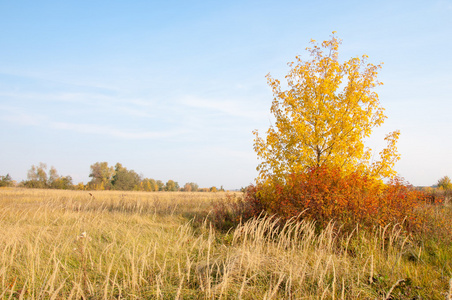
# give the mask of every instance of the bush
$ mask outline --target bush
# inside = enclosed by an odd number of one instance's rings
[[[428,187],[427,188],[423,188],[419,189],[419,198],[426,204],[431,204],[433,205],[445,203],[446,199],[452,194],[448,191],[441,189],[440,189]]]
[[[257,205],[257,203],[247,198],[238,197],[234,194],[226,194],[226,197],[213,203],[213,208],[210,212],[207,218],[209,222],[211,222],[214,227],[222,231],[227,231],[246,221],[255,216],[259,215],[262,210]],[[255,191],[249,191],[246,195],[253,193]]]
[[[420,225],[420,220],[415,210],[418,205],[429,198],[422,192],[416,190],[398,177],[386,184],[381,181],[358,172],[344,173],[338,168],[322,166],[310,168],[307,172],[288,176],[285,181],[277,180],[256,186],[249,189],[246,198],[254,207],[258,207],[270,214],[275,214],[285,220],[301,215],[301,217],[315,220],[320,227],[324,227],[332,220],[347,229],[351,229],[358,225],[368,227],[379,225],[383,226],[390,223],[405,223],[411,230]]]

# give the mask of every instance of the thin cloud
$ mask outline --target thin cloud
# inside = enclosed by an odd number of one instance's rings
[[[10,69],[8,70],[4,69],[0,71],[0,75],[13,76],[15,77],[28,79],[66,85],[76,87],[101,89],[111,91],[122,91],[118,87],[110,84],[106,84],[94,81],[94,80],[86,78],[84,79],[80,77],[75,78],[65,79],[67,77],[52,73],[46,72],[42,69],[38,71],[19,71]]]
[[[210,147],[205,147],[202,149],[203,153],[215,153],[215,156],[222,157],[231,157],[236,159],[240,161],[251,161],[256,160],[257,162],[257,157],[255,153],[252,149],[242,150],[238,150],[222,147],[217,146],[214,146]]]
[[[15,114],[6,115],[2,115],[1,114],[0,119],[7,122],[25,126],[34,126],[39,125],[42,121],[42,117],[29,115],[24,113],[13,113]]]
[[[189,107],[209,110],[213,112],[221,113],[227,115],[235,117],[244,118],[255,120],[260,120],[267,117],[267,111],[262,110],[255,107],[256,106],[249,107],[236,101],[221,101],[217,99],[210,100],[198,98],[189,96],[181,100],[182,104]]]
[[[103,135],[121,139],[136,140],[162,139],[180,136],[188,133],[188,129],[176,129],[164,131],[147,131],[125,130],[119,129],[114,127],[94,124],[80,124],[74,123],[49,121],[49,117],[42,115],[25,113],[13,107],[3,106],[0,105],[0,110],[4,113],[0,115],[0,119],[9,123],[13,123],[17,125],[37,127],[37,126],[50,128],[60,130],[66,130],[86,134]]]
[[[68,92],[58,93],[30,92],[0,92],[0,97],[12,100],[48,101],[62,103],[73,103],[79,106],[103,109],[107,107],[112,110],[120,112],[121,114],[125,114],[136,117],[150,118],[155,115],[148,112],[151,107],[155,108],[157,106],[150,101],[140,100],[142,101],[131,100],[125,99],[119,96],[112,96],[99,93],[80,92],[72,93]]]
[[[173,137],[181,135],[186,133],[188,131],[178,129],[166,131],[128,131],[119,129],[109,126],[105,126],[93,124],[81,124],[62,122],[51,122],[49,124],[51,128],[63,130],[68,130],[80,133],[86,134],[90,134],[105,135],[113,137],[122,139],[139,140],[160,139]]]
[[[91,104],[98,102],[109,102],[115,99],[114,97],[108,96],[98,93],[85,93],[81,92],[73,93],[68,92],[60,93],[53,93],[31,92],[0,92],[0,96],[4,98],[9,98],[29,100],[39,100],[61,102],[73,102]]]
[[[38,114],[29,114],[25,113],[18,109],[14,107],[4,105],[0,105],[0,111],[3,114],[0,114],[0,120],[6,121],[6,122],[24,126],[35,126],[40,124],[47,119],[43,116]]]

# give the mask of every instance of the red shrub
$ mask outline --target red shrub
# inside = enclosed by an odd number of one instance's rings
[[[241,197],[238,197],[234,194],[226,194],[226,197],[220,200],[213,203],[213,208],[207,217],[214,227],[220,230],[225,231],[235,227],[239,224],[245,222],[249,219],[255,216],[259,215],[262,210],[256,205],[257,203]],[[246,195],[249,195],[253,193],[252,189],[248,187]]]
[[[315,219],[320,226],[324,226],[332,220],[339,224],[352,229],[358,223],[365,226],[382,225],[390,223],[400,223],[404,220],[412,226],[416,225],[415,207],[425,198],[423,194],[405,183],[399,177],[386,184],[358,172],[344,174],[339,168],[323,167],[310,168],[307,172],[299,174],[292,174],[286,178],[285,182],[273,182],[250,189],[246,199],[252,202],[254,207],[258,207],[271,214],[275,214],[284,219],[289,219],[303,212],[302,217]]]

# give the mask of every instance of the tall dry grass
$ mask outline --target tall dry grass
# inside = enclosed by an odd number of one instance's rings
[[[212,201],[219,201],[225,195],[220,193],[180,193],[100,192],[66,191],[10,189],[0,191],[0,299],[412,299],[421,295],[425,299],[443,299],[449,291],[450,263],[439,270],[436,265],[427,262],[431,254],[396,225],[377,228],[373,232],[363,231],[358,227],[351,233],[342,233],[331,224],[324,230],[318,233],[313,222],[293,220],[283,225],[276,218],[266,217],[252,220],[227,233],[218,232],[206,221],[195,229],[189,218],[212,208]]]

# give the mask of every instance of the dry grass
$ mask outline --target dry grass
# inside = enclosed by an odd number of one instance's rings
[[[339,234],[332,224],[321,232],[317,232],[313,222],[291,222],[282,227],[276,218],[254,219],[225,234],[216,231],[206,222],[195,230],[189,218],[210,209],[213,201],[225,196],[221,193],[180,193],[102,192],[68,191],[7,189],[0,192],[0,299],[7,299],[412,299],[421,295],[425,299],[443,299],[451,293],[449,283],[452,269],[449,252],[445,251],[438,261],[445,262],[441,269],[433,260],[431,250],[406,235],[400,226],[389,226],[369,232],[356,228],[352,234]]]

